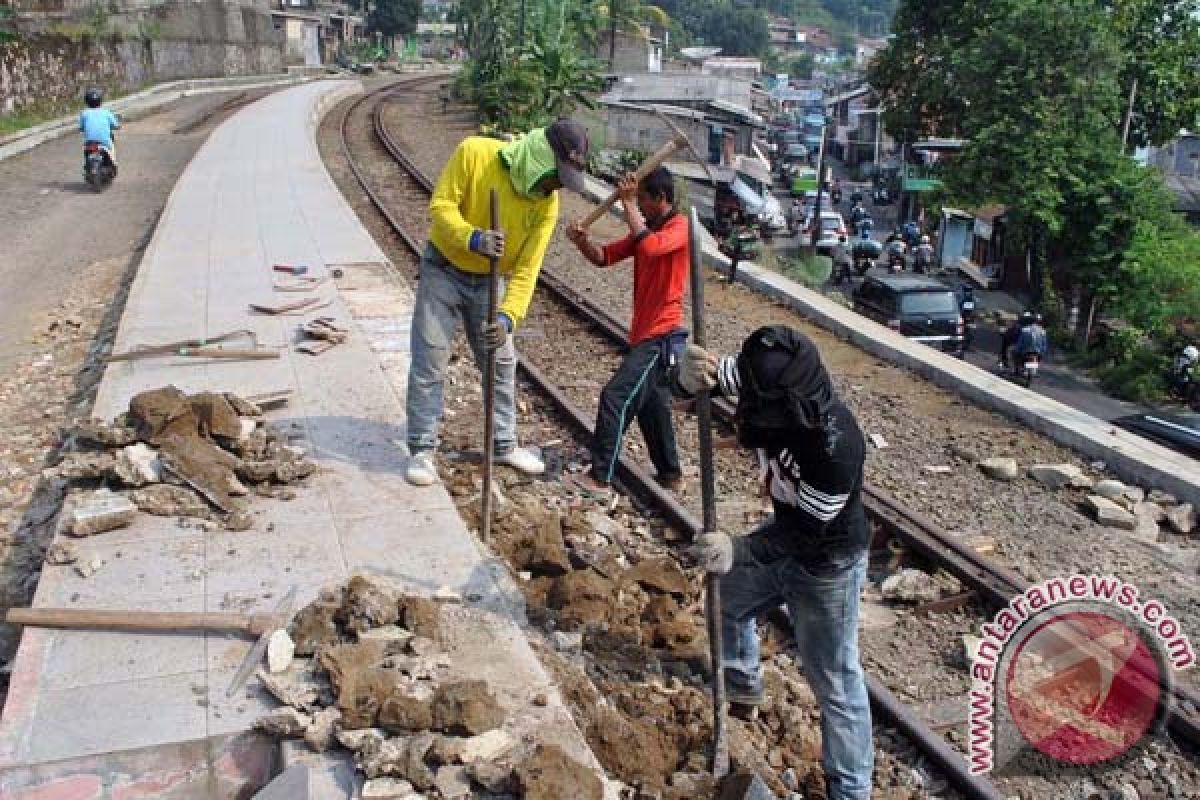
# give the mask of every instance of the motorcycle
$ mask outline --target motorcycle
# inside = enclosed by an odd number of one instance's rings
[[[970,350],[975,330],[976,301],[972,290],[968,285],[961,288],[960,313],[964,323],[963,343],[963,357]]]
[[[1169,394],[1192,410],[1200,413],[1200,384],[1191,379],[1190,372],[1186,378],[1173,370],[1168,379],[1168,386]]]
[[[1031,386],[1039,371],[1041,356],[1036,352],[1029,352],[1015,355],[1011,362],[1014,379],[1027,389]]]
[[[882,251],[881,245],[877,242],[868,238],[861,238],[856,240],[852,248],[852,256],[853,266],[858,275],[862,276],[874,266]]]
[[[907,266],[905,257],[906,249],[904,243],[899,241],[892,241],[887,248],[887,260],[889,272],[898,273],[905,271]]]
[[[117,175],[117,168],[108,149],[103,145],[97,142],[87,142],[84,146],[85,161],[84,170],[84,176],[87,183],[96,191],[102,191],[108,187]]]

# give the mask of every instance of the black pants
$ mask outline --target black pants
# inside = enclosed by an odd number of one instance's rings
[[[621,364],[600,394],[594,438],[591,447],[592,475],[596,480],[607,483],[613,480],[624,434],[633,419],[637,419],[659,479],[671,479],[681,475],[670,408],[671,396],[668,386],[669,371],[684,339],[681,335],[674,334],[641,342],[627,353]]]

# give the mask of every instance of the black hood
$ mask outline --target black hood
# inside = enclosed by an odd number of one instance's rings
[[[737,360],[740,388],[737,410],[739,437],[745,446],[760,447],[769,444],[768,439],[786,430],[820,428],[837,399],[831,381],[821,361],[819,351],[809,338],[792,328],[777,325],[760,328],[746,339]]]

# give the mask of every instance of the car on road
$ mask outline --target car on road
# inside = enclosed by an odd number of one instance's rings
[[[829,251],[846,243],[848,236],[846,226],[841,214],[837,211],[827,210],[823,208],[820,213],[820,218],[817,245],[818,252]],[[811,237],[813,232],[813,224],[810,219],[807,229],[807,236]]]
[[[934,279],[919,276],[886,274],[882,275],[868,274],[853,293],[853,306],[856,311],[883,324],[907,337],[960,357],[964,356],[964,338],[965,328],[957,296],[951,288]]]
[[[1113,424],[1189,456],[1200,459],[1200,414],[1162,411],[1155,411],[1147,413],[1125,416],[1112,420]]]

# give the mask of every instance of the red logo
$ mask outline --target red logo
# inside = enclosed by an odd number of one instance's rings
[[[1059,612],[1034,628],[1016,644],[1003,676],[1005,697],[1013,724],[1028,743],[1042,753],[1070,764],[1089,765],[1106,762],[1128,751],[1144,737],[1165,712],[1169,674],[1138,629],[1100,611]]]

